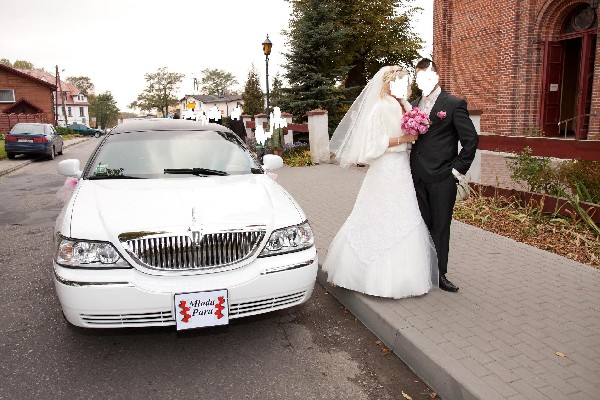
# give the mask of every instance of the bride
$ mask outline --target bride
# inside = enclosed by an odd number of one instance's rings
[[[343,167],[353,164],[370,164],[352,211],[330,246],[322,269],[328,273],[328,283],[374,296],[397,298],[423,295],[438,284],[438,271],[435,247],[420,213],[413,184],[407,151],[409,143],[418,139],[413,135],[404,135],[401,129],[403,109],[409,111],[411,107],[406,98],[397,99],[391,95],[390,84],[407,73],[398,66],[387,66],[378,71],[359,95],[336,129],[330,143],[330,147]]]

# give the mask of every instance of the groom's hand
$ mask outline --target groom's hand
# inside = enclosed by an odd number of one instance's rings
[[[467,181],[466,176],[462,174],[455,169],[453,167],[452,172],[453,176],[454,174],[454,179],[459,183],[463,183]]]

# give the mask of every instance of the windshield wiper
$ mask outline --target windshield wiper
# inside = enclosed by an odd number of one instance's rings
[[[86,179],[92,180],[113,179],[145,179],[147,178],[133,176],[123,175],[97,175],[95,176],[90,176]]]
[[[229,175],[227,172],[223,171],[204,168],[180,168],[176,169],[164,169],[164,174],[192,174],[197,176],[204,175],[213,175],[224,176]]]
[[[260,168],[251,168],[250,170],[252,174],[262,174],[265,172]]]

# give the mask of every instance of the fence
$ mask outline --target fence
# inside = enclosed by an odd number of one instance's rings
[[[12,129],[12,127],[18,123],[24,122],[35,123],[48,123],[48,120],[45,114],[41,113],[35,114],[8,114],[0,113],[0,134],[7,133]]]

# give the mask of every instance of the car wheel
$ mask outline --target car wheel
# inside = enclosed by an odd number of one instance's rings
[[[99,132],[95,132],[94,135],[94,137],[98,138],[100,136]]]
[[[7,158],[10,159],[14,159],[16,155],[15,153],[7,153]]]
[[[48,157],[50,160],[54,160],[55,158],[55,150],[54,146],[53,147],[52,145],[51,152]]]
[[[63,155],[64,145],[62,146],[61,147],[60,151],[57,152],[58,155]]]

